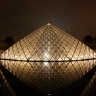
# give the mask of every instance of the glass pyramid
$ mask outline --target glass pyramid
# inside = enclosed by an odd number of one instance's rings
[[[66,87],[74,82],[80,78],[84,75],[95,66],[95,62],[94,58],[96,58],[96,56],[95,52],[91,50],[91,49],[81,42],[72,36],[61,29],[49,23],[39,28],[27,36],[22,39],[7,50],[1,55],[1,62],[3,66],[13,74],[24,82],[31,86],[33,86],[38,89],[42,90],[44,92],[50,93],[54,91],[63,86],[64,87]]]

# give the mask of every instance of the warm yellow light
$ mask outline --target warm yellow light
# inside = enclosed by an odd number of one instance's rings
[[[46,25],[50,26],[52,24],[49,23]]]
[[[49,54],[47,53],[49,52],[45,52],[44,55],[45,60],[50,58]]]
[[[47,66],[50,64],[48,62],[44,62],[44,65]]]

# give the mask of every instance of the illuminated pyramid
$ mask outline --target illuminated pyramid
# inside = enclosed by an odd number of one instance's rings
[[[41,27],[27,36],[22,39],[7,50],[1,55],[1,62],[3,66],[13,74],[24,82],[31,86],[33,86],[38,89],[42,90],[44,92],[50,93],[54,91],[59,89],[61,86],[66,87],[74,82],[80,78],[84,75],[95,66],[95,62],[94,58],[96,58],[96,55],[91,49],[75,38],[61,29],[49,23]]]

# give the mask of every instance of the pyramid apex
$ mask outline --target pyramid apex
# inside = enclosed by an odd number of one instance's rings
[[[47,23],[48,26],[52,25],[50,24],[52,23]]]

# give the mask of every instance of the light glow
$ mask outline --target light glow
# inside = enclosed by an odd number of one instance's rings
[[[48,62],[44,62],[44,65],[47,66],[50,64]]]
[[[49,23],[46,25],[50,26],[52,24]]]
[[[45,52],[44,55],[45,58],[49,59],[50,56],[49,56],[48,52]]]
[[[46,94],[49,96],[52,94]]]

